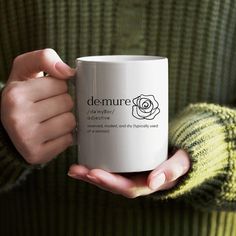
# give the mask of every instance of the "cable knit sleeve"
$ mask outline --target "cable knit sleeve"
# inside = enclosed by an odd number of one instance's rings
[[[3,127],[1,123],[0,125],[0,193],[9,190],[16,185],[17,185],[25,178],[28,173],[30,173],[33,168],[33,166],[31,166],[24,161],[24,160],[15,148]]]
[[[191,160],[191,168],[187,174],[182,179],[176,187],[168,191],[161,193],[161,198],[165,199],[172,198],[176,198],[182,196],[188,201],[190,201],[193,205],[201,208],[231,210],[236,210],[236,110],[212,104],[196,104],[190,105],[175,118],[170,125],[170,132],[169,137],[170,147],[176,147],[180,149],[184,149],[188,153]]]

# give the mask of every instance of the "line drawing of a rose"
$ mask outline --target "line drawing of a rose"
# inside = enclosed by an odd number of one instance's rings
[[[132,115],[136,118],[141,120],[145,119],[147,120],[151,120],[155,118],[157,114],[159,114],[160,113],[159,104],[153,95],[144,95],[142,94],[132,100],[134,105],[132,107]]]

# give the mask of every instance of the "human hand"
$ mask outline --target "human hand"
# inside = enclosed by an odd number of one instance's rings
[[[76,124],[74,115],[70,112],[73,106],[73,100],[67,92],[67,87],[66,80],[73,76],[75,71],[63,62],[53,49],[44,49],[23,54],[19,56],[14,60],[10,76],[2,94],[1,103],[1,120],[13,143],[17,149],[29,164],[42,164],[47,162],[66,149],[73,141],[71,132],[74,128]],[[44,77],[42,72],[46,72],[50,76]]]
[[[190,167],[190,161],[187,153],[183,150],[179,150],[167,160],[161,164],[154,170],[150,172],[134,173],[120,174],[110,173],[100,169],[94,169],[90,170],[84,166],[74,164],[70,168],[68,174],[70,177],[90,183],[95,185],[102,189],[109,191],[113,193],[122,195],[129,198],[135,198],[139,196],[146,195],[156,192],[156,191],[169,189],[176,185],[180,177],[187,173]]]

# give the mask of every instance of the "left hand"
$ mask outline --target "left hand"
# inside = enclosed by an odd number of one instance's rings
[[[190,161],[187,153],[182,150],[178,150],[174,155],[164,162],[151,172],[131,173],[120,174],[110,173],[100,169],[89,169],[84,166],[75,164],[70,167],[68,174],[70,177],[90,183],[102,189],[109,191],[113,193],[122,195],[128,198],[135,198],[139,196],[148,195],[157,191],[169,189],[176,185],[178,181],[178,178],[186,174],[190,167]]]

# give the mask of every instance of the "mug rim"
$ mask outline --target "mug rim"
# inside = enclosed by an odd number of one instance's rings
[[[99,63],[128,63],[147,62],[154,61],[167,60],[167,57],[158,56],[146,55],[99,55],[95,56],[85,56],[77,58],[76,57],[76,62],[80,62]]]

